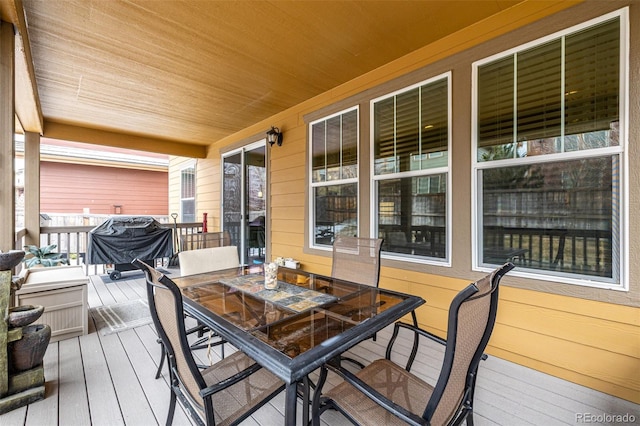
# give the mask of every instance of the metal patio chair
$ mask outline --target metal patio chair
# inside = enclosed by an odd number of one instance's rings
[[[380,253],[383,240],[378,238],[363,238],[357,237],[337,236],[333,244],[332,265],[331,277],[341,279],[375,287],[378,287],[380,270]]]
[[[498,304],[498,289],[501,278],[515,266],[507,263],[485,277],[471,284],[458,293],[450,305],[446,341],[411,324],[399,322],[395,324],[393,334],[387,348],[385,358],[377,360],[355,374],[339,366],[327,364],[322,366],[313,403],[313,425],[319,425],[321,413],[330,408],[340,410],[353,424],[368,425],[394,424],[431,425],[457,425],[466,420],[467,425],[473,426],[473,400],[478,366],[493,330]],[[419,349],[419,336],[425,337],[445,346],[444,358],[436,385],[432,386],[410,371]],[[390,360],[400,329],[410,330],[414,337],[413,347],[404,368]],[[322,396],[321,392],[329,369],[340,375],[345,380]]]
[[[233,268],[240,266],[238,252],[236,246],[213,246],[215,247],[188,250],[179,252],[179,259],[180,275],[182,276]],[[191,349],[196,350],[210,347],[211,346],[220,346],[222,359],[225,357],[224,348],[225,341],[222,339],[212,343],[211,339],[218,336],[198,321],[197,325],[187,330],[187,334],[197,333],[199,338],[195,342],[191,343]],[[156,374],[155,379],[160,377],[165,358],[165,351],[163,350]],[[222,238],[216,241],[223,244],[224,240],[224,233],[214,233]],[[209,333],[209,336],[204,336],[205,333]],[[163,343],[158,339],[158,343]]]
[[[377,238],[367,238],[344,236],[339,236],[335,238],[333,245],[332,264],[332,277],[350,281],[378,288],[380,269],[380,258],[381,248],[384,240]],[[340,356],[341,361],[348,361],[356,365],[361,368],[365,368],[361,362],[350,357]],[[375,340],[375,335],[371,337]]]
[[[239,350],[204,370],[199,369],[193,357],[185,331],[183,302],[180,289],[173,281],[153,268],[136,259],[133,263],[145,272],[147,279],[147,292],[152,319],[168,355],[170,375],[171,396],[166,424],[170,425],[173,419],[177,397],[196,423],[204,425],[237,425],[284,389],[284,382],[262,367]]]
[[[180,268],[180,275],[183,276],[209,272],[239,267],[240,264],[237,246],[222,246],[218,247],[213,247],[179,252]]]

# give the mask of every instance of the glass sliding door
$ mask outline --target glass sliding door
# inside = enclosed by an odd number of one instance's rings
[[[264,142],[261,145],[249,150],[245,150],[244,155],[245,164],[244,168],[245,174],[245,221],[244,256],[246,263],[264,263],[266,253],[266,178],[265,155],[266,151]]]
[[[232,244],[237,246],[239,250],[240,261],[244,264],[255,264],[264,262],[266,253],[266,192],[265,142],[261,141],[223,155],[223,186],[222,193],[223,201],[222,224],[223,230],[230,232]]]

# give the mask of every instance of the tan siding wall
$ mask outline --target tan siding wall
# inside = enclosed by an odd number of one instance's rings
[[[218,159],[193,159],[182,157],[170,157],[169,163],[171,172],[169,178],[170,212],[180,213],[180,171],[190,163],[195,161],[197,190],[196,197],[196,217],[198,222],[203,220],[203,213],[208,213],[207,220],[208,230],[211,232],[220,230],[220,218],[220,164]]]
[[[191,159],[182,157],[177,157],[171,156],[169,160],[169,170],[170,170],[168,183],[169,201],[169,212],[180,214],[180,187],[181,171]]]
[[[122,205],[121,214],[134,215],[167,215],[168,201],[167,185],[168,173],[162,172],[71,164],[48,162],[42,162],[40,172],[41,182],[40,211],[48,213],[82,213],[84,208],[89,208],[91,214],[115,214],[114,205]]]
[[[448,70],[453,69],[453,136],[454,180],[453,191],[454,251],[452,268],[383,261],[380,286],[422,296],[428,303],[417,312],[422,326],[444,336],[448,306],[454,294],[480,275],[471,271],[471,207],[470,170],[471,62],[504,49],[586,20],[631,3],[624,1],[615,3],[589,1],[572,9],[554,14],[569,3],[555,2],[527,2],[506,12],[500,21],[490,20],[423,49],[216,143],[217,148],[249,141],[271,125],[278,125],[284,132],[284,146],[270,148],[269,177],[270,257],[284,256],[299,259],[305,269],[326,274],[330,272],[330,254],[304,249],[307,212],[306,157],[307,131],[303,117],[308,113],[331,113],[361,101],[361,136],[365,146],[368,139],[368,99]],[[640,315],[638,310],[640,271],[640,217],[632,215],[630,227],[631,244],[631,291],[626,293],[589,289],[563,284],[507,277],[503,282],[497,325],[488,352],[505,359],[636,402],[640,404]],[[630,93],[631,117],[638,116],[640,77],[640,51],[640,3],[631,5],[632,56]],[[630,136],[630,170],[640,170],[640,126],[632,117]],[[550,18],[464,52],[446,57],[461,50],[553,13]],[[631,181],[631,212],[640,209],[640,198],[637,179]],[[361,194],[361,208],[368,210],[368,193]],[[214,163],[220,161],[215,148],[210,150],[209,157]],[[623,302],[637,307],[592,300],[588,298]],[[361,227],[361,234],[368,235],[368,227]],[[198,193],[217,190],[203,187]],[[365,155],[360,162],[369,162]],[[567,295],[549,293],[561,291]],[[344,99],[354,95],[353,101]]]
[[[207,212],[207,223],[209,232],[219,231],[221,227],[219,201],[220,203],[220,162],[210,159],[202,159],[198,160],[197,175],[198,188],[197,189],[197,216],[200,221],[203,217],[203,213]]]
[[[270,232],[271,242],[271,249],[270,253],[272,258],[280,256],[301,259],[305,257],[303,250],[304,245],[306,184],[305,183],[305,125],[297,120],[298,116],[293,116],[281,126],[285,135],[282,147],[269,148],[272,155],[270,165],[270,211],[271,227]],[[289,139],[294,143],[288,144]],[[302,145],[297,141],[303,140]]]

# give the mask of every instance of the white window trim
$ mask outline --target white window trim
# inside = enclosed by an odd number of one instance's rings
[[[452,125],[452,72],[448,71],[417,83],[386,94],[370,100],[370,162],[369,166],[371,187],[370,192],[370,235],[376,235],[378,219],[377,202],[377,181],[405,177],[424,176],[447,173],[446,216],[446,257],[441,260],[423,257],[411,257],[398,253],[381,252],[381,258],[405,262],[447,267],[451,267],[452,251]],[[381,175],[375,175],[374,142],[374,103],[442,79],[447,79],[447,118],[448,130],[447,143],[448,161],[446,167]]]
[[[180,196],[179,198],[180,202],[179,217],[182,222],[183,215],[183,210],[182,205],[184,200],[189,200],[193,199],[194,203],[194,215],[197,222],[197,160],[189,160],[188,162],[184,163],[180,169]],[[194,198],[182,198],[183,188],[182,175],[185,170],[193,167],[194,173]]]
[[[360,179],[360,111],[359,104],[323,117],[308,123],[308,139],[309,143],[308,156],[308,184],[310,189],[308,194],[309,200],[308,222],[309,224],[308,228],[309,248],[327,251],[333,251],[331,246],[315,244],[315,205],[314,188],[326,186],[340,185],[353,183],[357,184],[356,218],[358,218],[357,223],[357,235],[360,236],[360,221],[359,217],[360,209],[360,187],[359,183]],[[312,130],[314,124],[326,121],[334,117],[345,114],[352,111],[356,111],[356,134],[357,142],[356,146],[357,152],[357,158],[356,169],[359,177],[354,178],[333,180],[329,180],[322,182],[313,182],[313,134]]]
[[[478,170],[497,167],[501,165],[512,166],[561,160],[566,161],[583,158],[591,158],[608,155],[620,155],[620,199],[619,226],[621,230],[619,246],[620,253],[619,266],[620,283],[608,282],[586,278],[576,278],[574,274],[570,276],[551,271],[530,272],[533,270],[521,271],[516,267],[511,273],[512,275],[535,280],[559,282],[569,284],[621,291],[629,291],[629,207],[628,162],[629,106],[629,26],[628,7],[626,7],[524,44],[472,63],[472,145],[471,203],[472,209],[472,271],[490,272],[493,268],[479,265],[479,248],[481,244],[478,240],[479,225],[482,206],[479,197]],[[481,162],[477,161],[477,146],[478,142],[477,125],[477,110],[478,68],[487,63],[516,54],[516,53],[592,26],[617,17],[620,19],[620,73],[619,77],[620,91],[620,137],[618,146],[581,151],[550,154],[523,158]]]

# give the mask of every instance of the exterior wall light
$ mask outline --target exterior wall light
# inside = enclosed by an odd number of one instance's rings
[[[282,146],[283,138],[283,137],[282,133],[278,127],[276,127],[272,126],[271,129],[266,132],[267,138],[268,143],[272,146],[277,143],[278,146]]]

